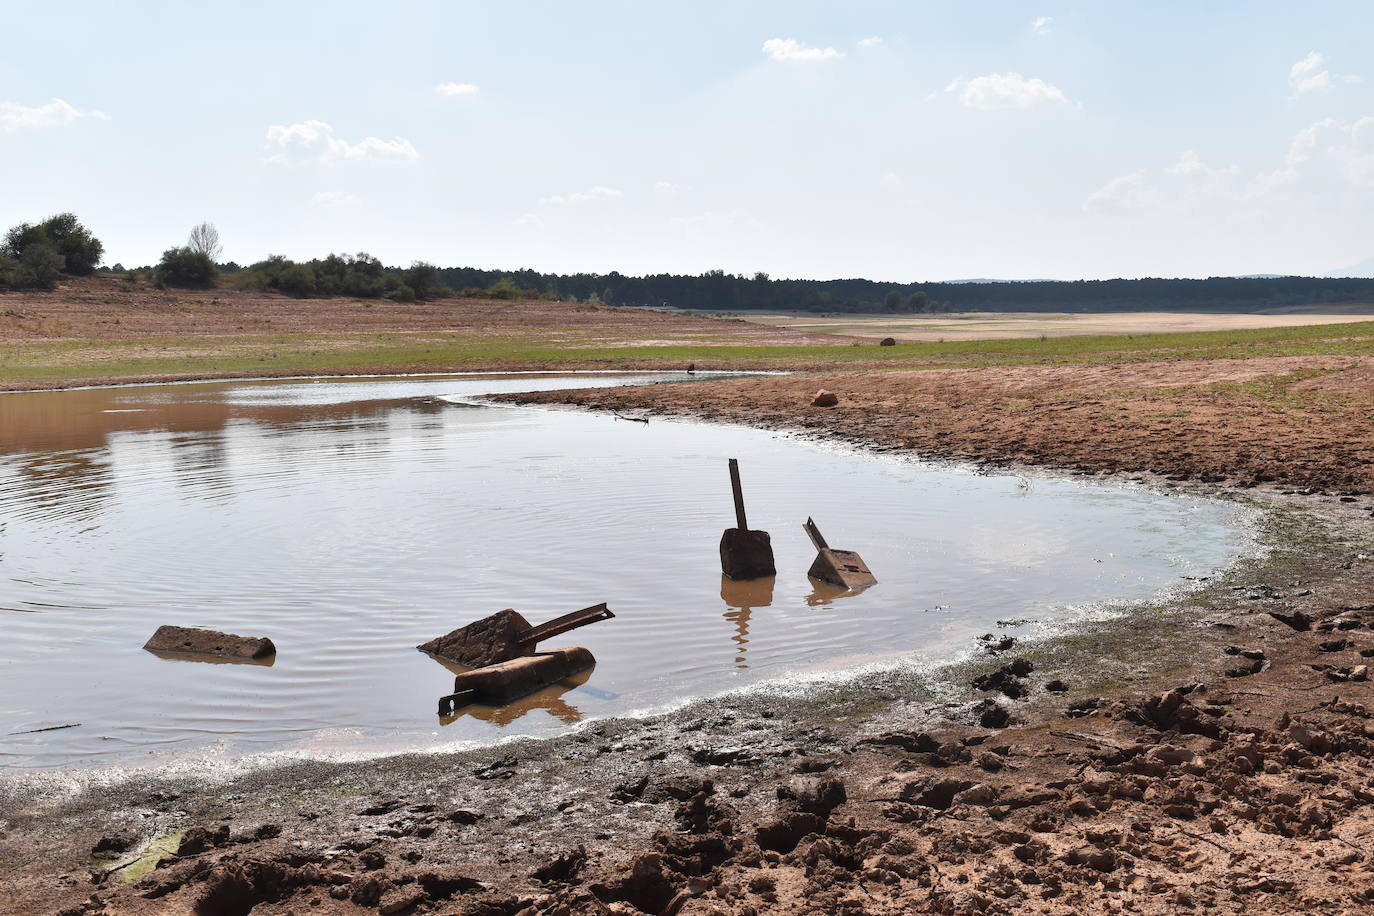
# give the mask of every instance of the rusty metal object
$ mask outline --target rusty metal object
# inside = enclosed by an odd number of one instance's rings
[[[769,533],[761,530],[748,530],[737,459],[730,458],[729,465],[737,527],[724,530],[720,545],[720,554],[723,573],[732,580],[751,580],[777,575]]]
[[[479,667],[501,663],[532,654],[539,642],[585,625],[615,617],[604,602],[559,617],[534,627],[517,611],[507,608],[416,647],[421,651],[462,664]]]
[[[258,661],[274,655],[276,650],[271,639],[264,637],[246,637],[205,629],[162,625],[144,645],[145,650],[161,655],[206,657],[219,660]]]
[[[808,576],[818,580],[852,590],[864,588],[876,584],[876,579],[857,552],[830,548],[812,519],[808,518],[803,527],[819,553],[808,571]]]
[[[453,693],[439,699],[439,715],[449,715],[461,703],[476,702],[493,705],[504,704],[528,695],[594,666],[595,661],[590,651],[581,647],[569,647],[520,657],[507,661],[473,669],[455,676]]]

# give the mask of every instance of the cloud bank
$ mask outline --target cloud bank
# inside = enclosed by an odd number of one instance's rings
[[[1002,74],[990,74],[969,80],[956,80],[947,85],[945,91],[957,93],[962,104],[968,107],[985,110],[1002,109],[1023,109],[1043,104],[1065,104],[1068,100],[1062,90],[1037,78],[1028,79],[1015,71]]]
[[[110,121],[109,115],[96,110],[84,110],[76,108],[60,98],[53,98],[49,103],[40,106],[30,107],[11,102],[0,102],[0,124],[5,130],[38,129],[61,126],[86,118],[104,121]]]
[[[831,47],[808,47],[793,39],[772,38],[765,41],[762,46],[762,50],[771,60],[779,62],[818,62],[843,57],[842,53]]]
[[[268,128],[266,138],[268,148],[276,151],[268,160],[276,162],[288,162],[295,156],[313,159],[323,163],[346,161],[377,161],[397,163],[415,162],[421,156],[409,140],[399,137],[387,140],[369,136],[354,144],[337,136],[329,123],[316,120],[309,120],[289,125],[273,125]]]

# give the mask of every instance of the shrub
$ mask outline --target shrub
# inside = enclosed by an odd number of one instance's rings
[[[0,288],[51,288],[62,273],[85,276],[93,273],[103,254],[103,245],[70,213],[61,213],[37,224],[23,223],[11,228],[0,245]]]
[[[218,271],[213,261],[205,253],[196,251],[188,246],[169,248],[164,253],[154,272],[154,281],[160,285],[188,288],[213,288]]]
[[[47,236],[58,252],[65,260],[65,273],[77,276],[88,276],[93,274],[104,253],[103,244],[90,233],[77,219],[74,214],[68,212],[56,215],[43,222],[39,227]]]

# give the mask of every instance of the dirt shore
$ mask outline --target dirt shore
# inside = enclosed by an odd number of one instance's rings
[[[811,431],[883,447],[1106,471],[1253,500],[1262,510],[1263,554],[1194,591],[1034,642],[990,636],[967,663],[933,673],[898,667],[802,692],[753,693],[710,700],[658,718],[596,722],[574,735],[459,754],[402,756],[355,763],[304,762],[216,778],[163,772],[64,792],[62,779],[0,786],[0,910],[19,913],[285,913],[625,914],[1367,912],[1374,907],[1374,691],[1365,666],[1374,654],[1374,507],[1369,492],[1359,439],[1339,442],[1362,408],[1364,363],[1261,361],[1073,369],[1073,380],[1053,367],[757,379],[531,396],[625,410],[689,413]],[[1241,386],[1247,422],[1265,431],[1277,485],[1252,487],[1258,474],[1231,440],[1262,435],[1248,424],[1214,435],[1218,386]],[[1189,412],[1136,443],[1100,414],[1152,402],[1154,411]],[[1152,466],[1172,477],[1222,476],[1240,488],[1162,480],[1136,472]],[[840,393],[839,409],[806,406],[821,384]],[[1243,387],[1274,378],[1311,396]],[[1014,397],[1025,402],[1014,423],[993,412]],[[1077,411],[1078,424],[1040,428],[1049,417]],[[1331,407],[1327,414],[1290,406],[1293,396]]]
[[[1183,479],[1245,487],[1264,484],[1290,489],[1318,489],[1347,494],[1374,493],[1374,439],[1369,433],[1374,415],[1374,360],[1366,356],[1313,356],[1076,365],[1018,366],[794,375],[715,381],[697,385],[539,393],[506,398],[519,403],[568,404],[648,415],[696,416],[833,437],[871,448],[912,451],[927,456],[992,463],[1017,463],[1092,472],[1149,471]],[[827,408],[810,406],[817,389],[833,390],[839,405]]]

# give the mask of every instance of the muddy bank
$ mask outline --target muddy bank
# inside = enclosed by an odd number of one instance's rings
[[[1355,494],[1374,492],[1374,441],[1368,434],[1374,403],[1374,363],[1365,357],[1305,356],[1100,365],[1028,366],[814,374],[727,380],[691,386],[539,393],[506,398],[521,403],[568,404],[647,415],[683,415],[826,435],[870,447],[952,459],[1058,467],[1090,472],[1149,471],[1176,478],[1235,486],[1267,485]],[[814,407],[811,401],[821,387],[837,394],[837,407]]]
[[[782,913],[1359,912],[1373,906],[1374,691],[1365,666],[1374,658],[1374,564],[1362,504],[1276,496],[1262,535],[1273,551],[1190,593],[1034,644],[1007,643],[992,633],[968,663],[936,674],[897,667],[795,695],[754,693],[708,701],[656,719],[600,722],[564,739],[516,742],[471,753],[395,757],[356,763],[302,762],[213,781],[193,774],[147,776],[66,796],[53,784],[22,789],[11,780],[0,805],[0,886],[11,912],[126,913]]]

